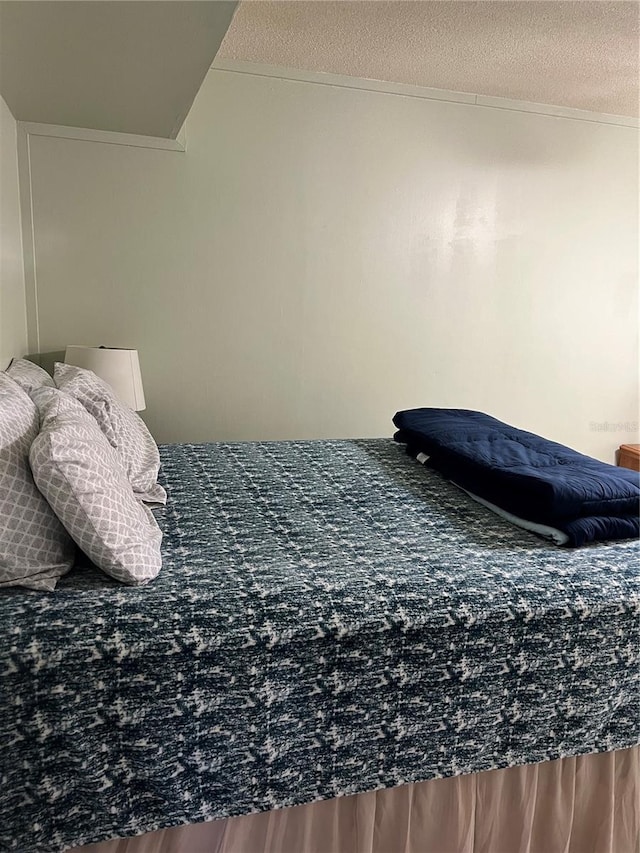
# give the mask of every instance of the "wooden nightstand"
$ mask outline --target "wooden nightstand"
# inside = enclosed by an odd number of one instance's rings
[[[618,452],[618,465],[622,467],[628,468],[636,471],[640,471],[640,445],[636,444],[634,445],[621,445]]]

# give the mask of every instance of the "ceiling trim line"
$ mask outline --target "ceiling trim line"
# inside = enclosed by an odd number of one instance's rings
[[[31,122],[17,122],[26,136],[41,136],[107,144],[111,144],[142,148],[181,152],[186,152],[186,142],[184,126],[175,139],[99,130]]]
[[[575,108],[510,99],[392,82],[353,77],[323,72],[300,70],[291,68],[237,60],[216,60],[211,67],[211,71],[243,74],[350,89],[459,104],[486,108],[529,113],[573,120],[635,128],[640,128],[640,118],[595,112]]]

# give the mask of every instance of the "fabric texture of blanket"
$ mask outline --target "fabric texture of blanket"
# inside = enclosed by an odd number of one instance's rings
[[[286,806],[415,781],[632,746],[638,742],[640,542],[610,542],[581,549],[561,549],[499,520],[437,473],[409,460],[401,446],[388,439],[161,446],[167,504],[163,511],[163,569],[145,587],[125,587],[96,569],[77,567],[59,581],[55,594],[0,589],[0,851],[55,853],[72,846],[177,825]]]
[[[529,432],[522,431],[480,412],[458,409],[422,408],[398,412],[392,420],[398,429],[394,439],[405,444],[410,455],[429,454],[428,465],[466,490],[520,518],[559,529],[568,536],[567,545],[576,546],[589,542],[639,537],[640,529],[638,513],[640,496],[640,476],[637,472],[607,464]]]

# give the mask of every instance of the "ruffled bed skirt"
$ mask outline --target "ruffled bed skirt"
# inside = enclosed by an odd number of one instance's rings
[[[636,853],[640,848],[640,746],[636,748],[412,784],[259,814],[167,829],[134,838],[115,840],[74,849],[83,853]]]

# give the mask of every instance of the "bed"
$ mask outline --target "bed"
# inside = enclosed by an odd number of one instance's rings
[[[12,591],[0,594],[0,618],[10,638],[2,647],[0,850],[53,851],[190,824],[273,810],[433,780],[478,779],[483,771],[521,768],[596,753],[619,755],[629,779],[637,779],[640,548],[636,540],[560,550],[494,516],[436,473],[425,469],[390,440],[373,440],[180,445],[161,446],[162,474],[169,501],[158,514],[164,533],[162,571],[153,584],[125,589],[89,566],[78,567],[60,581],[54,595]],[[635,843],[634,815],[625,814],[627,836]]]

